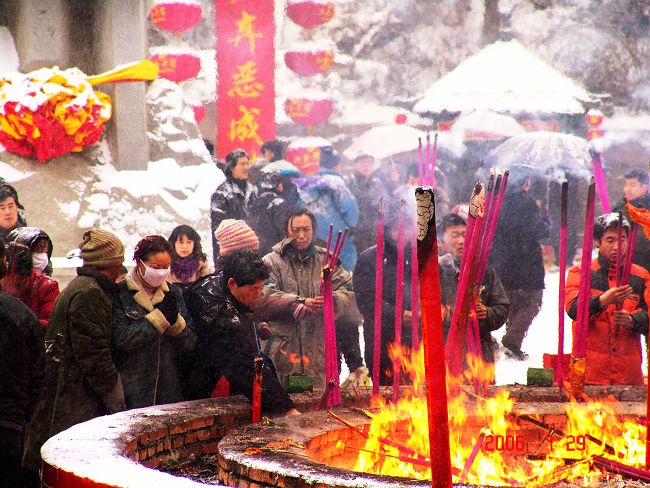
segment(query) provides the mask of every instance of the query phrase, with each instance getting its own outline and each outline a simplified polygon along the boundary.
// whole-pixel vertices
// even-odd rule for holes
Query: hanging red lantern
[[[328,0],[289,0],[286,9],[288,17],[297,24],[306,29],[311,29],[328,22],[332,19],[335,10],[334,3]]]
[[[284,58],[286,66],[300,76],[307,77],[327,72],[332,67],[334,59],[334,53],[332,49],[324,48],[319,48],[315,46],[292,50],[285,52]]]
[[[202,19],[202,9],[200,4],[191,0],[171,0],[167,1],[163,0],[155,3],[150,11],[149,16],[152,23],[161,29],[176,33],[184,31],[193,28]]]
[[[602,137],[605,135],[605,131],[601,129],[595,128],[589,128],[587,132],[587,140],[591,140]]]
[[[184,51],[171,51],[168,50],[155,53],[150,59],[159,66],[159,76],[174,82],[179,83],[196,77],[200,71],[201,67],[201,61],[199,57],[192,53]]]
[[[321,147],[326,147],[331,146],[330,142],[323,138],[317,137],[305,137],[291,142],[285,150],[285,159],[295,165],[300,171],[303,176],[307,176],[315,174],[320,170],[320,155]]]
[[[287,98],[284,104],[285,113],[296,123],[307,126],[311,126],[322,123],[327,121],[331,115],[333,110],[333,100],[330,98],[315,98],[308,96],[299,96]]]
[[[585,115],[585,119],[589,127],[594,128],[599,127],[602,123],[604,119],[604,114],[600,110],[596,109],[590,109]]]

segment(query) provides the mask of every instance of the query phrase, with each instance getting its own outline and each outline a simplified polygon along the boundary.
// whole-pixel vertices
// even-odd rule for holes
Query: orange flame
[[[592,470],[588,459],[594,455],[602,455],[633,466],[643,468],[645,463],[645,442],[646,428],[630,420],[617,417],[614,403],[609,400],[565,404],[567,422],[563,438],[556,434],[544,438],[545,432],[541,430],[541,441],[531,442],[519,434],[525,428],[517,422],[517,415],[513,413],[514,399],[510,398],[508,391],[501,391],[493,398],[484,398],[468,392],[467,383],[476,381],[483,386],[493,383],[494,365],[485,363],[482,359],[468,355],[463,379],[447,376],[450,440],[453,481],[458,484],[463,468],[468,470],[462,482],[483,485],[537,486],[556,482],[563,479],[598,476],[600,471]],[[373,406],[381,408],[374,416],[368,429],[369,437],[358,455],[355,469],[364,472],[421,479],[431,479],[430,468],[401,460],[399,450],[380,442],[380,438],[387,438],[407,446],[418,453],[428,456],[429,446],[427,409],[424,391],[425,379],[422,348],[412,353],[400,347],[390,347],[391,358],[397,358],[411,379],[412,386],[395,405],[379,397],[373,398]],[[477,441],[481,447],[470,466],[467,461]],[[539,460],[531,460],[525,456],[530,453],[545,455]],[[601,445],[588,438],[602,440]]]
[[[287,360],[292,364],[297,364],[301,363],[301,356],[298,354],[293,352],[289,353],[282,349],[279,349],[279,352],[287,357]],[[302,361],[306,369],[310,364],[310,359],[305,355],[302,356]]]

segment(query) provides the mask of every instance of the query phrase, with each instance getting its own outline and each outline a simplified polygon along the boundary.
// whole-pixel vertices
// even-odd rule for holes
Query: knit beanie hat
[[[220,246],[220,255],[224,256],[236,250],[252,250],[257,251],[259,247],[259,239],[253,230],[248,226],[246,222],[242,220],[226,219],[221,222],[214,234]]]
[[[90,266],[102,269],[122,264],[124,260],[124,247],[121,241],[115,235],[110,232],[99,229],[90,229],[83,234],[83,242],[79,244],[84,266]]]

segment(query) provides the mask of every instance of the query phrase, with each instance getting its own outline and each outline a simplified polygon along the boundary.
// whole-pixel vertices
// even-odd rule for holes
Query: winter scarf
[[[174,275],[182,282],[189,282],[194,274],[198,268],[198,261],[195,256],[191,255],[184,257],[175,257],[172,261],[171,266],[171,270]]]

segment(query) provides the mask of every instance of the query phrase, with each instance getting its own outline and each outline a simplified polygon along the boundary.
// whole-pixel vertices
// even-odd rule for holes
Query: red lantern
[[[326,0],[289,0],[286,11],[289,18],[302,27],[306,29],[311,29],[327,22],[332,19],[335,10],[333,2]]]
[[[204,106],[198,105],[194,105],[196,106],[192,106],[196,123],[198,124],[199,123],[204,119],[206,114],[206,110]]]
[[[407,115],[402,113],[395,115],[395,124],[402,125],[402,124],[406,124],[407,120]]]
[[[300,96],[285,99],[284,107],[285,113],[296,123],[307,126],[319,124],[328,120],[332,113],[333,109],[333,101],[329,98],[324,98],[320,99],[307,96]]]
[[[170,52],[160,52],[153,55],[150,59],[159,66],[159,77],[161,77],[177,83],[196,77],[200,71],[201,67],[201,60],[197,55],[186,52]]]
[[[196,25],[202,18],[202,9],[200,4],[188,0],[180,1],[168,0],[170,1],[160,1],[154,4],[150,11],[149,15],[152,23],[161,29],[176,33],[190,29]]]
[[[334,59],[334,52],[330,49],[324,49],[314,48],[312,49],[287,51],[284,56],[285,64],[294,72],[300,76],[307,77],[324,73],[332,67]]]
[[[321,147],[331,146],[331,143],[325,139],[318,137],[306,137],[292,142],[285,150],[285,159],[295,165],[300,171],[302,175],[307,176],[315,174],[320,170],[320,153]]]
[[[585,115],[586,121],[589,127],[594,128],[598,127],[602,124],[604,117],[603,113],[597,109],[590,109]]]
[[[594,128],[590,128],[587,132],[587,140],[591,140],[602,137],[605,135],[605,131],[601,129]]]

